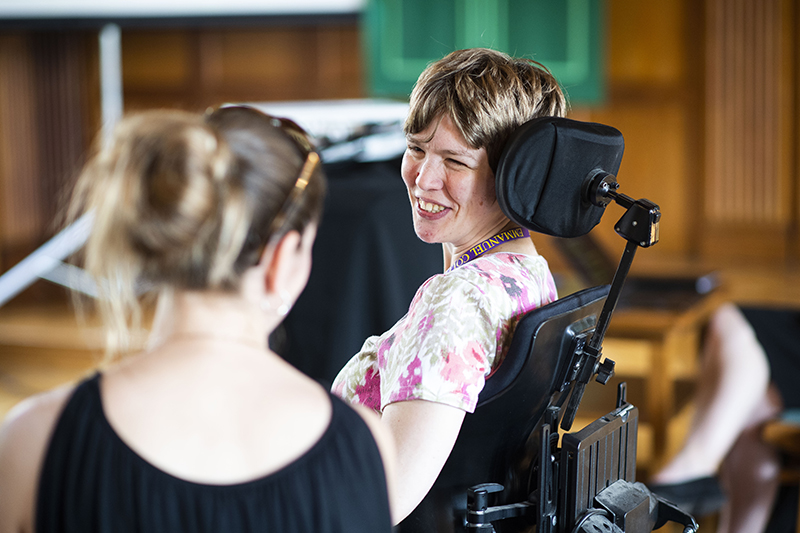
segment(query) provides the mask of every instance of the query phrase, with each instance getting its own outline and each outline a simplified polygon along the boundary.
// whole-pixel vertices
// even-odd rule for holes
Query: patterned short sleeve
[[[539,256],[500,253],[477,259],[451,272],[434,276],[425,282],[417,292],[406,315],[384,334],[367,339],[362,348],[340,372],[333,384],[333,392],[346,400],[364,405],[378,412],[390,403],[419,399],[441,403],[473,412],[488,375],[502,362],[519,318],[528,311],[556,299],[555,283],[544,259]]]
[[[458,276],[436,276],[424,285],[413,302],[406,321],[407,331],[395,331],[378,346],[378,364],[381,377],[381,409],[390,403],[415,399],[428,400],[453,406],[472,412],[496,353],[496,315],[491,308],[492,302],[486,298],[478,286]]]

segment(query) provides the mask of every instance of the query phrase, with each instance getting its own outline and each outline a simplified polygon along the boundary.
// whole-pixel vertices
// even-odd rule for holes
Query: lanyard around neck
[[[499,233],[485,240],[473,247],[457,258],[453,265],[446,271],[448,272],[465,264],[484,254],[493,248],[505,242],[530,237],[530,232],[525,228],[517,227]]]

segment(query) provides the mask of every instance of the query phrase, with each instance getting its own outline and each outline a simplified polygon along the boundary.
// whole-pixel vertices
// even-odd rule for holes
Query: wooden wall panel
[[[657,86],[667,85],[674,86],[680,83],[686,75],[685,47],[687,43],[683,38],[683,29],[686,23],[686,9],[683,0],[664,0],[657,2],[645,2],[633,0],[607,0],[608,26],[606,31],[608,46],[608,74],[610,83],[617,85],[631,84]]]
[[[793,192],[794,204],[793,208],[795,219],[791,234],[794,239],[792,253],[791,262],[796,265],[800,256],[800,2],[795,2],[786,8],[789,28],[784,37],[789,40],[789,44],[784,44],[784,49],[791,51],[791,57],[787,59],[791,61],[790,70],[794,74],[790,79],[794,94],[794,120],[792,128],[793,142],[792,156],[790,172],[794,179],[794,188]]]
[[[791,167],[793,154],[794,101],[793,46],[789,35],[788,0],[707,0],[707,49],[706,142],[707,150],[704,215],[708,230],[704,234],[704,251],[708,256],[757,261],[787,260],[796,216],[794,199],[797,179]]]
[[[0,31],[0,273],[27,256],[54,233],[56,217],[65,185],[71,182],[100,127],[100,107],[97,32],[80,30]],[[353,20],[221,29],[122,29],[124,110],[128,111],[158,107],[198,110],[221,102],[349,98],[363,96],[360,36],[357,23]]]
[[[245,84],[262,87],[277,86],[288,86],[304,79],[309,80],[315,77],[316,57],[316,32],[310,28],[287,29],[279,28],[269,31],[251,31],[221,32],[204,35],[204,38],[214,39],[219,50],[216,56],[220,78],[216,81],[230,87]]]
[[[121,38],[123,73],[123,84],[126,89],[136,90],[159,86],[166,90],[184,90],[198,80],[192,79],[193,71],[192,67],[194,39],[192,34],[187,30],[179,31],[127,31],[122,31]]]
[[[93,137],[92,126],[86,122],[92,106],[91,97],[96,94],[92,77],[93,67],[89,64],[94,57],[93,50],[97,40],[93,33],[77,32],[54,32],[35,36],[33,40],[35,78],[37,145],[49,157],[41,158],[39,179],[42,192],[41,199],[47,224],[42,228],[46,234],[54,230],[55,215],[63,206],[63,197],[83,163],[86,152]]]
[[[91,103],[97,92],[87,87],[96,80],[96,71],[89,66],[96,57],[96,36],[80,32],[18,32],[0,35],[0,262],[4,271],[23,259],[54,234],[66,189],[82,163],[93,129],[88,123],[95,114]],[[54,287],[47,285],[25,293],[35,298],[50,296]]]
[[[4,248],[37,239],[41,227],[42,207],[39,201],[40,191],[38,176],[40,159],[36,151],[36,119],[35,78],[33,52],[25,35],[0,35],[0,115],[0,242]]]
[[[228,101],[266,101],[355,98],[364,96],[359,30],[355,23],[337,25],[301,26],[259,28],[176,30],[127,30],[123,32],[123,66],[125,109],[130,110],[164,106],[198,109]]]
[[[633,0],[609,0],[606,31],[609,97],[605,105],[572,112],[575,118],[606,123],[619,129],[625,137],[626,147],[619,175],[622,193],[635,198],[648,198],[662,207],[661,243],[640,255],[651,259],[691,256],[695,251],[697,225],[695,221],[702,174],[702,149],[697,141],[702,138],[703,121],[696,119],[702,104],[701,97],[703,66],[695,57],[702,52],[702,35],[697,32],[697,14],[703,10],[690,0],[667,0],[656,3]],[[609,208],[595,235],[616,254],[624,243],[613,231],[613,225],[624,211],[614,205]]]
[[[693,185],[687,176],[686,113],[680,102],[667,102],[661,105],[641,102],[637,104],[615,104],[591,114],[593,120],[614,126],[622,132],[626,141],[625,152],[618,178],[623,193],[636,199],[647,198],[658,204],[662,213],[660,228],[660,242],[645,253],[649,256],[671,256],[687,254],[691,204],[685,201],[686,197],[692,194]],[[598,235],[605,244],[621,251],[624,241],[613,232],[613,226],[625,211],[620,206],[610,205],[602,221],[602,230]]]

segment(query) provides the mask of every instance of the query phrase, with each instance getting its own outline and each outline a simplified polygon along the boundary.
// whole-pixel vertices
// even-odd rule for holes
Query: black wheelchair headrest
[[[623,136],[617,129],[603,124],[583,122],[559,117],[540,117],[523,124],[510,137],[499,160],[496,175],[496,187],[498,200],[502,209],[511,220],[530,230],[559,237],[575,237],[586,234],[600,221],[605,208],[592,205],[584,191],[585,185],[598,170],[616,176],[620,166],[624,148]]]

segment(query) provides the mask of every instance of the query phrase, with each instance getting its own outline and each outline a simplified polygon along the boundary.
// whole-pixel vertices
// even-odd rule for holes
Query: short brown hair
[[[542,116],[564,116],[567,106],[566,99],[555,78],[546,67],[531,59],[513,58],[501,52],[483,48],[475,48],[455,51],[428,66],[421,74],[411,94],[410,111],[404,127],[405,134],[418,134],[440,117],[448,114],[469,145],[474,148],[486,148],[492,170],[496,170],[496,166],[507,138],[515,128],[531,119]]]

